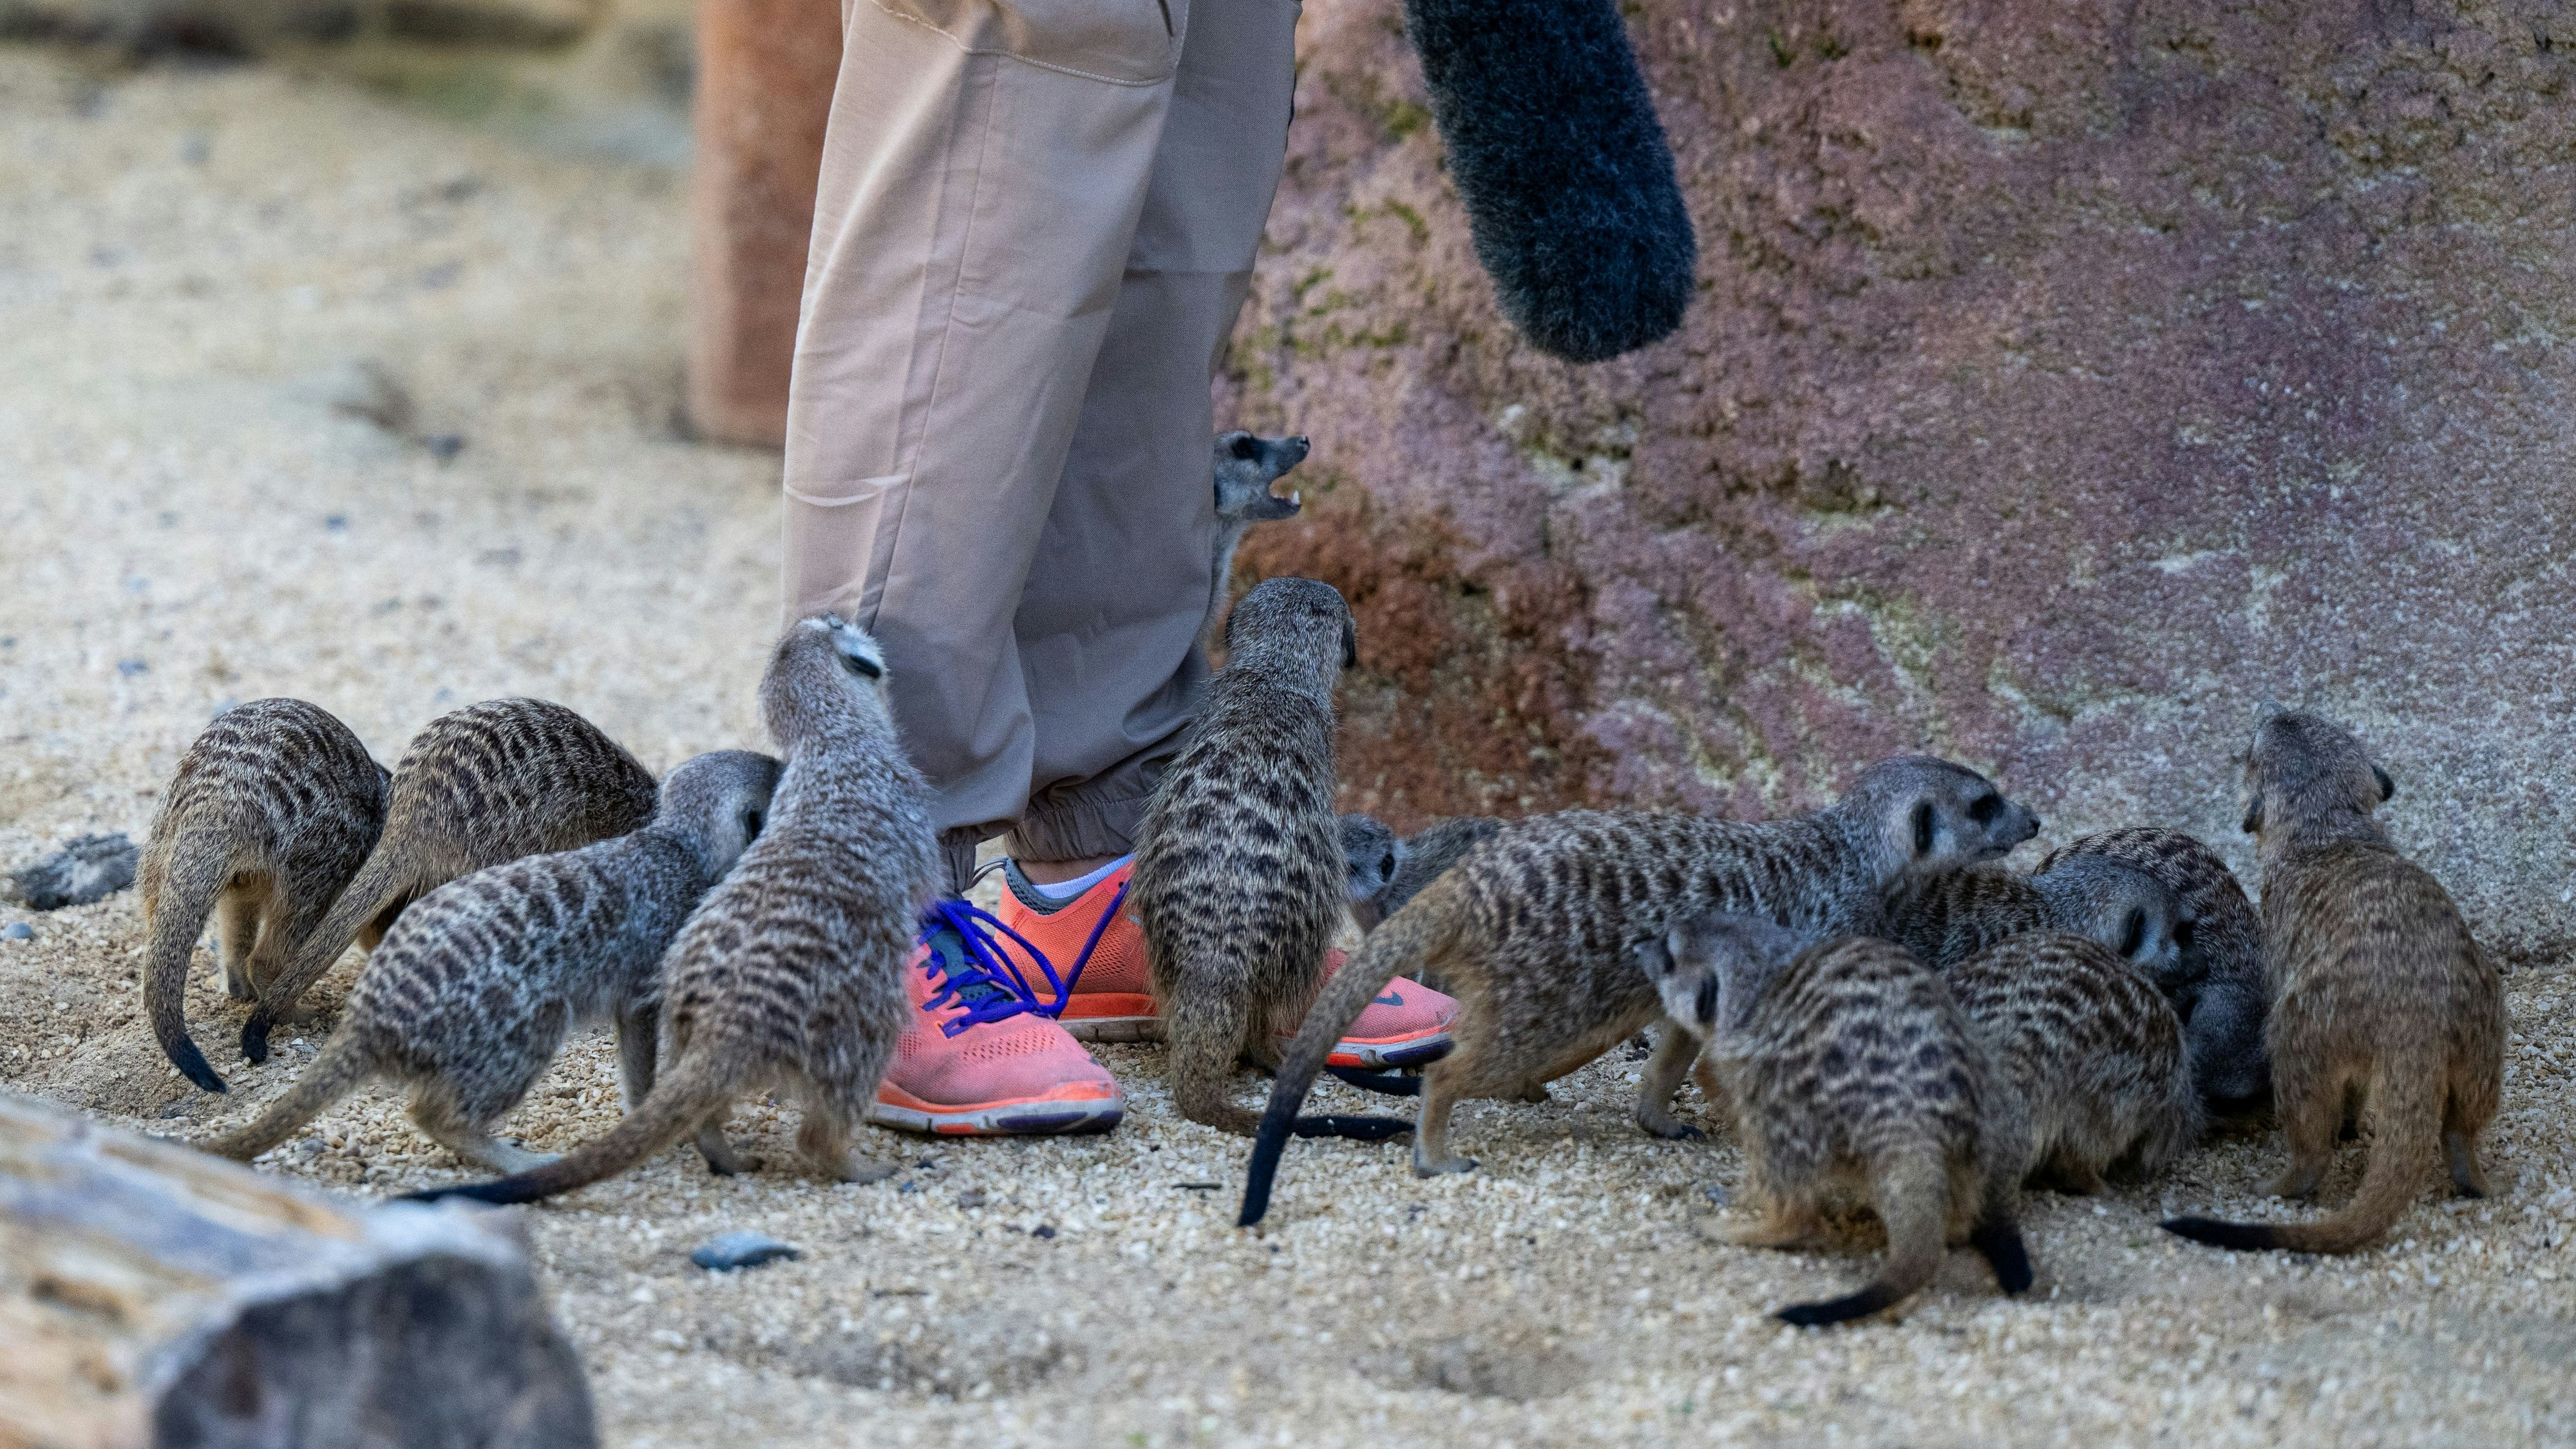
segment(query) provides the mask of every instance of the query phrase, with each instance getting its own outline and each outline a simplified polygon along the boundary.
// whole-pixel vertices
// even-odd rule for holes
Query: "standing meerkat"
[[[552,1160],[495,1138],[492,1131],[550,1065],[569,1030],[604,1020],[615,1023],[624,1100],[631,1110],[653,1084],[660,991],[659,959],[684,918],[761,829],[779,767],[766,755],[727,750],[695,757],[671,772],[654,819],[632,833],[572,851],[538,855],[468,874],[437,888],[403,912],[365,964],[339,1024],[305,1073],[253,1123],[198,1145],[219,1156],[245,1161],[277,1145],[370,1078],[391,1077],[413,1088],[410,1115],[421,1131],[469,1163],[508,1174]]]
[[[377,841],[386,811],[387,774],[345,724],[315,704],[272,697],[241,704],[216,717],[184,753],[151,827],[137,870],[147,934],[141,985],[146,1014],[162,1051],[194,1085],[211,1092],[227,1090],[187,1032],[184,1010],[187,970],[210,915],[214,918],[223,984],[233,1000],[254,1000],[264,994],[319,925]],[[368,921],[351,928],[376,936],[381,924]]]
[[[1901,946],[1875,938],[1843,936],[1806,948],[1804,936],[1758,918],[1716,911],[1635,947],[1641,973],[1656,983],[1664,1010],[1681,1029],[1707,1045],[1706,1059],[1737,1111],[1750,1197],[1762,1217],[1727,1234],[1738,1245],[1787,1248],[1812,1239],[1829,1200],[1865,1195],[1887,1228],[1888,1253],[1877,1280],[1844,1298],[1786,1307],[1774,1315],[1790,1325],[1817,1326],[1863,1317],[1899,1304],[1933,1281],[1951,1243],[1967,1240],[1988,1259],[2005,1294],[2026,1291],[2033,1278],[2016,1222],[2020,1182],[2031,1148],[2021,1095],[2004,1080],[1938,975]]]
[[[1199,650],[1204,656],[1212,645],[1229,595],[1233,560],[1243,536],[1254,523],[1289,519],[1301,511],[1302,495],[1279,498],[1271,495],[1271,484],[1302,462],[1309,452],[1309,441],[1304,435],[1273,439],[1238,430],[1219,435],[1214,442],[1215,527],[1210,600],[1199,636]]]
[[[2152,982],[2095,938],[2047,930],[2012,936],[1943,973],[1954,998],[1983,1038],[1996,1068],[2028,1106],[2028,1152],[2016,1181],[2037,1174],[2043,1183],[2084,1195],[2100,1191],[2103,1170],[2131,1160],[2142,1175],[2155,1176],[2198,1140],[2205,1121],[2178,1020]]]
[[[2348,731],[2312,713],[2276,714],[2260,726],[2245,768],[2251,798],[2244,828],[2255,835],[2263,872],[2261,924],[2276,988],[2266,1035],[2276,1105],[2289,1147],[2290,1167],[2272,1186],[2281,1197],[2305,1198],[2316,1190],[2349,1109],[2357,1105],[2371,1125],[2368,1165],[2356,1195],[2344,1210],[2307,1224],[2238,1224],[2187,1216],[2162,1225],[2181,1236],[2227,1248],[2342,1253],[2375,1244],[2413,1203],[2443,1155],[2459,1193],[2479,1198],[2489,1191],[2477,1144],[2499,1103],[2506,1024],[2499,976],[2437,879],[2396,852],[2373,813],[2394,794],[2394,783]]]
[[[750,1169],[720,1132],[732,1103],[746,1094],[784,1088],[802,1100],[798,1149],[818,1174],[847,1183],[880,1180],[895,1167],[859,1155],[851,1145],[912,1011],[900,974],[912,949],[915,924],[942,875],[928,818],[926,784],[904,753],[884,698],[882,650],[866,632],[828,613],[797,622],[776,648],[759,687],[765,723],[786,754],[766,825],[732,869],[689,916],[663,960],[663,1015],[670,1058],[644,1099],[608,1134],[554,1162],[493,1182],[414,1194],[424,1200],[458,1195],[497,1204],[533,1201],[625,1172],[692,1133],[710,1168],[722,1174]]]
[[[2195,1079],[2206,1100],[2222,1110],[2239,1113],[2259,1106],[2270,1090],[2263,1031],[2271,994],[2265,966],[2261,919],[2225,862],[2203,842],[2181,831],[2155,827],[2132,827],[2085,836],[2047,855],[2039,867],[2041,879],[2097,858],[2120,862],[2151,873],[2174,891],[2188,924],[2172,968],[2157,983],[2184,1022]]]
[[[658,795],[653,777],[628,752],[584,718],[562,705],[536,699],[508,698],[480,702],[432,720],[410,744],[393,773],[383,832],[363,865],[319,926],[307,937],[272,990],[264,990],[242,1033],[241,1050],[252,1063],[266,1060],[268,1036],[277,1022],[291,1017],[302,994],[333,965],[365,924],[388,925],[410,902],[463,874],[531,855],[572,849],[630,832],[650,820]]]
[[[2169,976],[2189,931],[2174,893],[2154,875],[2104,856],[2072,859],[2046,877],[2026,877],[1996,865],[1913,873],[1891,884],[1883,899],[1881,937],[1903,945],[1936,970],[1946,970],[2015,935],[2038,931],[2060,931],[2092,938],[2157,980]]]
[[[1734,909],[1823,936],[1873,928],[1885,885],[1905,872],[1996,858],[2035,835],[2039,821],[1971,769],[1919,755],[1873,765],[1832,807],[1786,820],[1750,824],[1644,812],[1571,811],[1508,822],[1375,931],[1347,967],[1328,983],[1285,1056],[1250,1164],[1241,1224],[1258,1223],[1295,1112],[1341,1033],[1391,976],[1433,971],[1460,1000],[1449,1055],[1425,1067],[1413,1162],[1421,1175],[1470,1170],[1475,1162],[1447,1151],[1448,1115],[1464,1097],[1527,1097],[1533,1088],[1575,1070],[1662,1015],[1658,991],[1627,948],[1707,909]],[[1635,1107],[1641,1125],[1660,1136],[1689,1135],[1666,1107],[1698,1052],[1685,1033],[1666,1030],[1648,1067]]]
[[[1174,1107],[1189,1119],[1247,1136],[1260,1124],[1256,1114],[1228,1100],[1228,1085],[1237,1058],[1276,1061],[1275,1035],[1291,1033],[1323,980],[1324,956],[1346,907],[1349,869],[1332,803],[1335,786],[1333,697],[1340,675],[1355,659],[1355,633],[1347,606],[1330,584],[1278,577],[1253,588],[1227,623],[1228,662],[1148,805],[1137,835],[1131,906],[1144,931],[1156,1011],[1166,1025]]]

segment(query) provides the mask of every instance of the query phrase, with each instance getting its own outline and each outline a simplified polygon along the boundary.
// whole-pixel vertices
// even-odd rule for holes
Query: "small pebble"
[[[466,440],[461,434],[442,433],[427,436],[423,440],[423,445],[432,456],[442,462],[451,460],[466,447]]]
[[[1057,1235],[1057,1230],[1050,1224],[1042,1224],[1031,1230],[1031,1237],[1039,1239],[1054,1239]]]
[[[32,926],[24,921],[10,923],[4,928],[0,928],[0,939],[18,941],[33,940],[36,934]]]
[[[345,532],[349,526],[348,515],[337,513],[325,516],[324,525],[327,531],[334,532]]]
[[[148,663],[141,658],[129,657],[117,661],[116,666],[117,672],[124,677],[136,677],[148,671]]]
[[[1722,1209],[1727,1206],[1730,1196],[1727,1188],[1723,1184],[1711,1183],[1704,1186],[1702,1190],[1704,1195],[1713,1205]]]
[[[689,1258],[696,1266],[711,1271],[728,1271],[761,1265],[782,1258],[793,1259],[801,1257],[800,1249],[759,1232],[737,1231],[720,1235],[692,1251]]]
[[[961,1209],[971,1209],[983,1207],[987,1201],[987,1194],[979,1189],[971,1189],[959,1194],[955,1200],[956,1206]]]

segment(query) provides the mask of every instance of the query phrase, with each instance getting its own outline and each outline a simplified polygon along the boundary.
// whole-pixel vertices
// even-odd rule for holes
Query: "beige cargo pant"
[[[977,842],[1009,830],[1021,858],[1051,861],[1124,853],[1206,677],[1193,643],[1212,587],[1211,376],[1241,305],[1281,167],[1292,100],[1295,0],[843,0],[844,48],[827,134],[787,419],[785,595],[790,617],[836,609],[875,633],[887,651],[894,715],[936,794],[934,817],[954,881],[962,880]]]

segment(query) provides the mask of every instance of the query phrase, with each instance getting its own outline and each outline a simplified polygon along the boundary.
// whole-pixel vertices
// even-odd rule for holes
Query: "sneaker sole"
[[[888,1103],[880,1099],[871,1104],[866,1118],[875,1125],[925,1134],[998,1136],[1099,1134],[1114,1129],[1123,1120],[1123,1098],[1112,1096],[1097,1099],[1045,1100],[967,1108],[941,1108]]]

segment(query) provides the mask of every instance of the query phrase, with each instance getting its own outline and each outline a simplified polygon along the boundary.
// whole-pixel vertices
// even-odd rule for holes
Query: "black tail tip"
[[[264,1063],[269,1054],[268,1040],[273,1023],[262,1013],[256,1011],[242,1029],[240,1043],[241,1051],[246,1060],[254,1064]]]
[[[1868,1317],[1894,1305],[1899,1297],[1879,1285],[1874,1285],[1842,1298],[1813,1303],[1793,1305],[1776,1311],[1772,1316],[1779,1321],[1794,1327],[1824,1327]]]
[[[228,1085],[212,1068],[192,1042],[183,1037],[170,1049],[168,1054],[173,1063],[190,1082],[202,1090],[219,1094],[228,1093]]]
[[[449,1200],[473,1201],[491,1204],[507,1204],[517,1199],[507,1194],[507,1179],[490,1182],[452,1185],[422,1189],[397,1195],[388,1201],[432,1204]]]
[[[2017,1296],[2031,1288],[2035,1276],[2025,1245],[2015,1225],[2008,1222],[1982,1225],[1972,1234],[1972,1243],[1990,1264],[2002,1292],[2009,1296]]]
[[[2271,1229],[2266,1225],[2233,1223],[2201,1217],[2182,1217],[2163,1221],[2159,1226],[2164,1230],[2186,1239],[2221,1248],[2238,1251],[2264,1250],[2273,1246]]]

